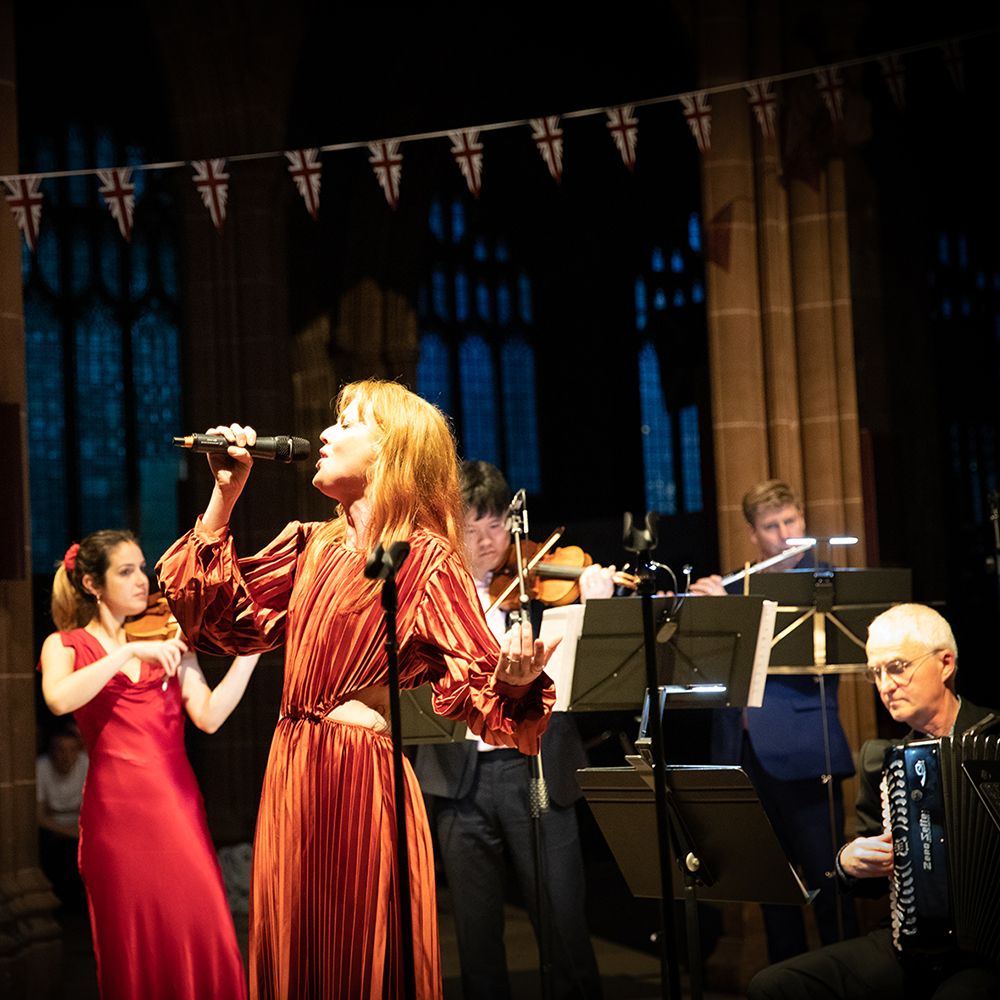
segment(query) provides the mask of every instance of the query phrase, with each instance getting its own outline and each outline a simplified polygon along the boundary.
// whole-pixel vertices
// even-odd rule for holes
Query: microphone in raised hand
[[[246,445],[246,451],[254,458],[288,463],[309,458],[312,449],[309,440],[299,437],[283,436],[258,436],[254,445]],[[191,434],[173,438],[174,445],[197,452],[227,454],[232,443],[221,435],[211,434]]]

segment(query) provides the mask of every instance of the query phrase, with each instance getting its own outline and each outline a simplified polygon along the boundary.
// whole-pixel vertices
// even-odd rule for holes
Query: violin
[[[580,593],[578,581],[584,570],[593,563],[592,557],[578,546],[563,546],[553,548],[566,528],[560,526],[542,544],[526,538],[521,542],[526,574],[525,585],[531,600],[536,600],[548,606],[563,606],[579,600]],[[499,607],[507,612],[519,606],[516,551],[514,542],[509,546],[502,563],[494,569],[489,591],[491,602],[487,612]],[[638,578],[629,573],[617,572],[612,576],[614,584],[634,589],[638,584]]]
[[[148,597],[146,611],[125,622],[124,628],[127,641],[143,641],[166,640],[177,637],[180,633],[180,627],[165,597],[158,591],[152,591]]]

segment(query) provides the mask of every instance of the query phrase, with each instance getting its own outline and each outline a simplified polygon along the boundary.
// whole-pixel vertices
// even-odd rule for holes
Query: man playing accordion
[[[767,968],[754,977],[747,992],[751,1000],[802,997],[842,998],[933,997],[937,1000],[948,998],[1000,997],[1000,971],[984,960],[954,948],[938,949],[932,954],[911,954],[897,950],[889,926],[859,938],[824,947]],[[903,744],[926,738],[956,737],[988,725],[992,714],[956,694],[957,647],[949,624],[939,613],[923,605],[907,604],[892,607],[870,623],[867,647],[868,672],[893,720],[912,727]],[[885,825],[880,787],[888,740],[869,740],[862,746],[859,760],[860,784],[857,806],[858,836],[843,847],[837,858],[837,876],[857,894],[874,895],[885,891],[894,868],[893,836]],[[981,872],[982,879],[996,879],[996,872]]]

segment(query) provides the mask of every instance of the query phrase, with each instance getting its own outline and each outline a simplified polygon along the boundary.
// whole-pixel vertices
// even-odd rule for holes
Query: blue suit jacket
[[[813,778],[828,773],[823,727],[825,715],[829,739],[830,763],[829,774],[840,777],[852,775],[855,771],[850,749],[838,716],[838,677],[825,677],[825,712],[818,678],[808,675],[768,676],[762,707],[746,709],[746,728],[751,745],[765,771],[776,779],[789,781]],[[743,730],[742,709],[722,709],[714,713],[711,737],[712,761],[718,764],[740,764]],[[807,552],[798,565],[802,570],[814,566],[813,552]],[[740,594],[742,582],[733,585]]]

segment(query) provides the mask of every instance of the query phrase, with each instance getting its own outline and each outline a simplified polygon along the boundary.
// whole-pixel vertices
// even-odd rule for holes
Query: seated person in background
[[[839,719],[836,676],[825,680],[825,713],[817,678],[807,675],[769,676],[761,708],[719,710],[713,713],[711,740],[713,764],[741,765],[750,777],[790,861],[800,867],[808,888],[820,891],[812,905],[822,943],[827,944],[858,933],[852,901],[838,899],[838,889],[832,877],[835,850],[843,841],[844,820],[841,782],[855,773],[851,753]],[[787,539],[806,535],[803,503],[786,482],[769,479],[752,487],[743,498],[743,512],[760,562],[784,551]],[[770,961],[775,962],[807,950],[805,926],[800,907],[762,905]],[[690,588],[693,594],[726,595],[718,575],[698,579]],[[809,550],[776,565],[772,571],[813,567],[813,552]],[[827,784],[824,779],[827,769],[824,724],[828,732],[834,811],[831,819]],[[732,593],[742,593],[742,581],[732,585]],[[838,931],[838,907],[844,934]]]
[[[1000,974],[957,952],[933,959],[901,955],[894,950],[888,926],[864,936],[816,950],[765,969],[751,980],[748,996],[753,1000],[800,997],[841,998],[902,998],[932,996],[937,1000],[1000,997]],[[939,613],[921,604],[896,605],[877,617],[869,627],[867,654],[870,674],[882,701],[894,720],[912,727],[906,739],[958,735],[991,713],[956,695],[957,647],[949,624]],[[842,848],[837,859],[837,878],[850,889],[885,891],[894,865],[891,833],[883,828],[880,782],[887,740],[869,740],[862,747],[860,757],[861,776],[857,807],[858,837]],[[984,877],[996,878],[996,873],[984,872]]]
[[[52,884],[54,892],[64,905],[74,908],[82,908],[84,893],[77,866],[77,853],[79,837],[79,817],[89,760],[75,725],[70,724],[54,731],[49,737],[48,752],[39,756],[36,762],[36,791],[41,869]]]
[[[510,857],[527,908],[537,932],[533,831],[529,802],[530,759],[516,750],[492,747],[480,740],[466,739],[458,743],[423,745],[417,748],[414,769],[424,794],[435,797],[433,816],[441,855],[453,902],[464,996],[469,1000],[510,997],[504,942],[505,852]],[[584,872],[574,803],[582,794],[574,772],[588,764],[575,722],[566,712],[554,712],[540,746],[550,801],[542,820],[544,872],[549,902],[553,998],[601,996],[600,980],[586,922]],[[512,493],[499,468],[482,461],[464,461],[460,473],[465,512],[465,539],[472,574],[484,609],[491,603],[489,589],[494,570],[502,565],[511,543],[506,516]],[[611,571],[595,564],[587,568],[579,579],[582,597],[611,597]],[[498,608],[488,614],[486,623],[499,638],[507,631],[508,613]],[[540,619],[541,605],[532,605],[532,619]]]

